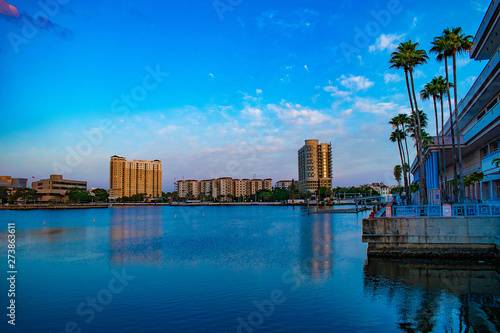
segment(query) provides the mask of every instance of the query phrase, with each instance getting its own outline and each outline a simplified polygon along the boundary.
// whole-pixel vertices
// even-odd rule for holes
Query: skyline
[[[349,0],[335,6],[316,1],[282,1],[270,4],[262,1],[242,1],[234,7],[223,1],[210,1],[194,5],[185,3],[111,3],[59,1],[65,6],[42,8],[38,2],[7,1],[19,10],[19,18],[4,10],[6,2],[0,1],[0,54],[0,74],[11,79],[3,86],[0,102],[5,128],[1,135],[0,174],[41,179],[61,172],[65,178],[87,180],[90,187],[109,188],[109,158],[114,154],[130,159],[161,160],[164,168],[163,187],[165,192],[172,190],[174,178],[206,179],[220,177],[244,178],[254,174],[278,180],[297,178],[297,151],[308,138],[332,143],[333,187],[384,181],[395,185],[391,170],[399,161],[397,146],[388,140],[390,132],[389,118],[401,112],[409,112],[403,73],[389,68],[390,54],[399,42],[412,39],[428,52],[431,40],[447,27],[462,26],[466,34],[474,35],[490,2],[461,1],[453,6],[440,3],[404,1],[357,2],[354,6]],[[458,61],[459,98],[464,96],[487,62],[473,62],[465,56]],[[434,55],[429,54],[429,64],[420,67],[414,74],[418,91],[436,75],[444,75],[444,65],[436,63]],[[424,102],[421,107],[429,116],[428,132],[433,134],[434,123],[431,102]],[[45,24],[30,34],[26,34],[28,26],[37,22]],[[86,152],[72,160],[70,150]]]

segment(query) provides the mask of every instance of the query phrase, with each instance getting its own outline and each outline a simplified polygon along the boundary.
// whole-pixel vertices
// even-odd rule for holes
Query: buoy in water
[[[95,223],[95,218],[93,218],[93,223]]]
[[[43,224],[45,227],[45,221],[44,219]]]

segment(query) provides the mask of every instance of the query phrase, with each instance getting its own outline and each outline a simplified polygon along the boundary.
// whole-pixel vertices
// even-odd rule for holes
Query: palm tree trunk
[[[424,167],[423,155],[421,135],[421,127],[418,107],[416,98],[415,94],[414,83],[412,72],[412,69],[409,69],[411,85],[415,106],[415,110],[417,122],[415,130],[415,134],[417,142],[417,149],[419,169],[419,186],[420,200],[420,204],[426,205],[428,204],[427,195],[427,188],[425,172]]]
[[[398,146],[400,155],[400,159],[403,166],[404,164],[404,159],[403,154],[404,156],[404,150],[402,148],[402,143],[400,138],[398,138]],[[404,177],[404,181],[405,189],[408,185],[406,176],[404,176]]]
[[[408,171],[405,172],[404,170],[404,166],[407,162],[407,159],[409,159],[409,155],[405,153],[402,141],[401,139],[399,143],[400,145],[400,155],[402,155],[402,168],[404,179],[405,189],[406,191],[406,186],[408,186],[409,182],[409,178]],[[403,130],[402,132],[405,136],[406,139],[406,134]],[[402,127],[403,128],[404,128],[403,124]]]
[[[406,154],[408,161],[407,165],[408,164],[409,165],[410,156],[408,151],[407,136],[405,135],[404,138],[405,142]],[[408,177],[407,183],[408,185],[409,186],[410,182],[409,170],[406,170],[406,164],[402,166],[404,171],[405,178],[406,177]],[[404,133],[406,134],[406,130],[404,124],[402,124],[402,129]],[[409,187],[408,188],[405,187],[406,194],[407,193],[409,193]]]
[[[409,70],[405,69],[405,76],[408,94],[410,103],[412,116],[413,120],[413,123],[416,124],[416,121],[414,109],[412,97],[410,87],[408,75],[408,71]],[[407,189],[406,187],[407,199],[407,203],[408,205],[411,204],[411,196],[409,184],[408,185]],[[408,176],[409,178],[409,173]]]
[[[453,195],[453,199],[456,200],[458,199],[457,194],[458,196],[458,184],[457,180],[458,178],[456,162],[457,161],[456,156],[455,138],[453,120],[451,101],[451,99],[449,87],[449,79],[447,61],[447,57],[445,57],[445,68],[447,88],[448,94],[449,114],[450,126],[452,142],[453,164],[454,170],[454,174]]]
[[[442,187],[442,171],[440,166],[441,162],[441,151],[439,139],[439,133],[438,124],[439,120],[437,110],[436,97],[434,94],[433,99],[434,106],[435,112],[435,118],[436,136],[438,148],[438,177],[440,196],[442,197],[443,190]]]
[[[447,179],[446,160],[446,151],[445,144],[444,139],[445,141],[444,128],[444,113],[443,100],[443,96],[440,97],[441,111],[441,137],[442,141],[443,151],[442,157],[443,157],[442,163],[443,173],[443,186],[444,192],[442,195],[442,200],[444,197],[445,201],[448,201]]]
[[[463,171],[462,156],[461,151],[460,136],[458,116],[458,108],[457,91],[458,87],[456,71],[456,51],[453,54],[453,65],[454,87],[454,99],[455,113],[456,133],[457,139],[458,155],[459,171],[460,181],[459,198],[459,202],[463,204],[465,197],[465,192],[463,178],[464,176]]]

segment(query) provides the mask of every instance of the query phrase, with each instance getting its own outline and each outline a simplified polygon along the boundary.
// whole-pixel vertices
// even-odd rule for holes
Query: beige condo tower
[[[331,143],[319,143],[319,140],[311,139],[309,140],[305,140],[305,145],[298,150],[298,170],[299,175],[298,188],[300,191],[307,192],[316,193],[318,188],[318,180],[320,187],[332,188],[332,160]]]
[[[138,160],[128,161],[123,157],[115,155],[111,157],[110,166],[110,196],[115,197],[128,197],[137,194],[146,194],[146,197],[162,197],[162,163],[158,160],[151,161],[143,160]]]

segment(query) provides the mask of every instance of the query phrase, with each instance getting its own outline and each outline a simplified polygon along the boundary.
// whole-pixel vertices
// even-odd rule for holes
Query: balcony
[[[499,167],[495,167],[492,162],[494,158],[496,158],[500,157],[500,149],[496,151],[487,155],[482,159],[481,163],[482,167],[481,168],[485,175],[491,174],[498,173],[500,172],[500,165]]]
[[[497,91],[494,85],[496,80],[498,82],[498,65],[500,62],[500,45],[495,51],[493,56],[474,83],[464,98],[460,100],[458,105],[459,121],[459,128],[463,129],[482,108],[486,106],[490,99],[495,95]],[[444,126],[444,132],[447,133],[450,129],[450,120],[448,119]]]
[[[485,113],[483,117],[477,121],[477,123],[473,126],[464,134],[464,138],[465,142],[468,142],[474,137],[478,134],[486,127],[494,122],[500,115],[500,103],[497,103],[495,106],[486,113]]]

